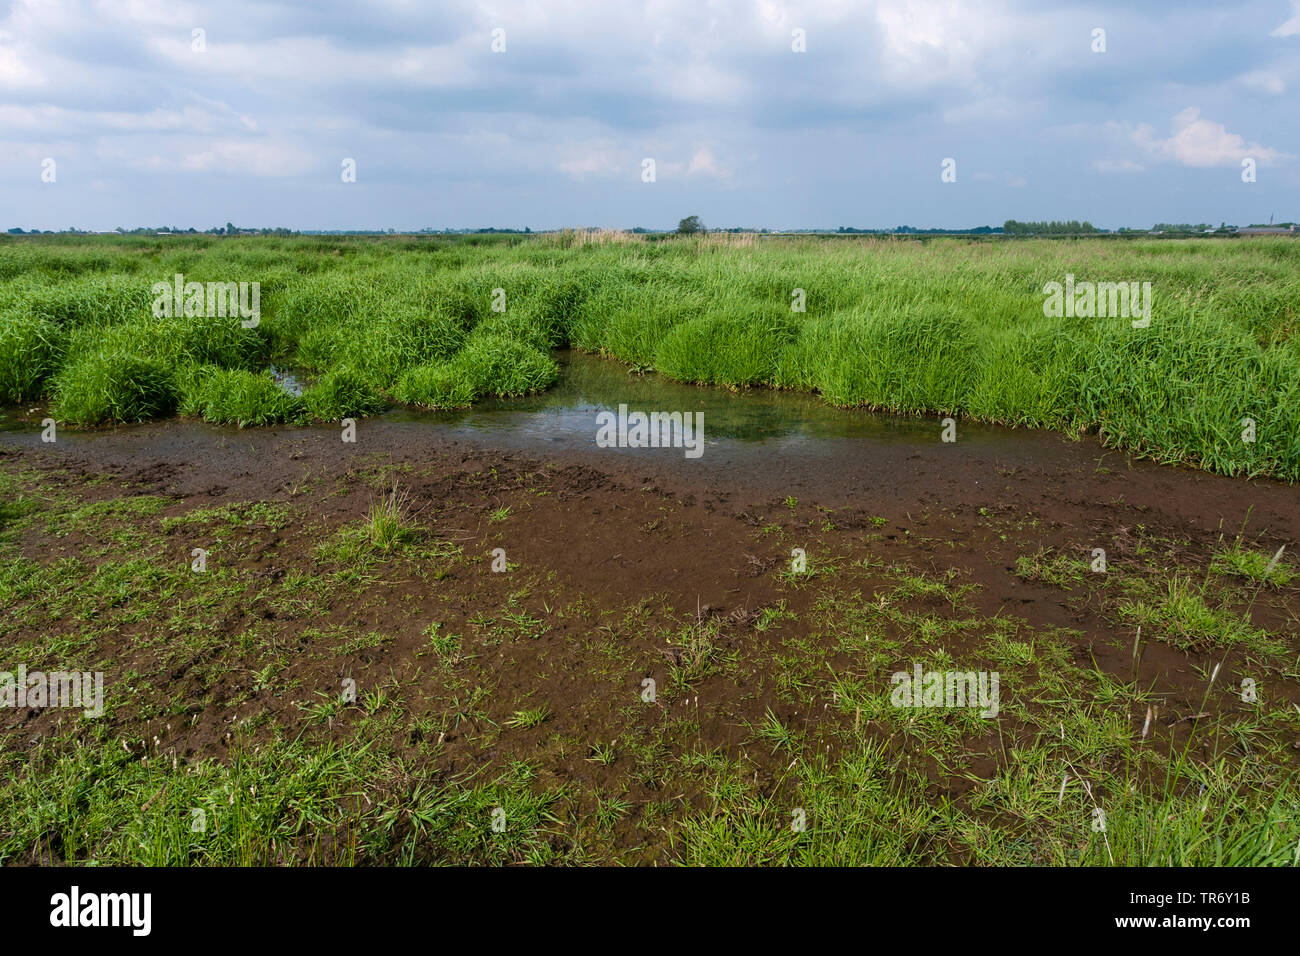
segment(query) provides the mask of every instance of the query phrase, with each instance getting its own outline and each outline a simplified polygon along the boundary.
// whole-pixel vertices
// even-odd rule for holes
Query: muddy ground
[[[308,706],[352,678],[361,689],[386,687],[403,700],[393,746],[432,779],[447,780],[529,758],[541,767],[537,785],[622,795],[632,809],[604,835],[604,859],[657,863],[674,858],[671,844],[648,836],[638,809],[666,800],[707,809],[707,787],[652,771],[641,748],[741,755],[774,789],[791,756],[765,744],[754,730],[771,717],[804,733],[802,747],[834,755],[863,720],[822,683],[828,670],[888,690],[889,673],[913,660],[905,620],[973,618],[977,626],[944,631],[936,644],[962,669],[987,660],[987,622],[1011,621],[1015,633],[1064,640],[1073,666],[1143,687],[1142,698],[1120,705],[1135,736],[1156,704],[1151,746],[1166,752],[1185,744],[1196,725],[1242,710],[1240,680],[1256,677],[1275,701],[1295,703],[1300,601],[1295,586],[1235,590],[1235,609],[1287,648],[1270,659],[1245,646],[1150,638],[1134,663],[1134,626],[1116,613],[1115,578],[1165,568],[1208,580],[1212,554],[1239,535],[1262,552],[1300,545],[1300,490],[1273,482],[1237,480],[1135,460],[1084,439],[1027,431],[1001,443],[845,442],[840,452],[810,460],[725,446],[689,461],[679,452],[530,446],[378,418],[359,421],[355,443],[343,443],[338,427],[234,430],[174,421],[93,433],[64,432],[52,446],[31,430],[0,432],[0,468],[37,493],[89,504],[160,498],[142,517],[107,507],[91,525],[35,519],[19,528],[11,547],[42,567],[72,556],[83,570],[143,557],[187,571],[193,548],[204,548],[222,596],[192,601],[198,574],[136,616],[123,611],[148,594],[131,590],[93,610],[42,614],[30,596],[4,642],[33,656],[91,628],[85,659],[104,664],[113,728],[143,748],[187,761],[226,757],[237,726],[257,741],[287,732],[346,739],[353,707],[314,721]],[[1006,766],[1016,740],[1038,735],[1029,694],[992,729],[966,736],[958,765],[914,745],[904,761],[928,779],[932,795],[958,799]],[[898,649],[865,669],[838,629],[856,627],[835,601],[886,605],[887,594],[912,616],[880,625]],[[413,531],[394,556],[357,558],[346,537],[396,485]],[[67,731],[67,713],[47,709],[0,713],[5,747],[22,749]],[[1109,570],[1074,575],[1068,583],[1037,579],[1016,562],[1037,553],[1089,563],[1104,548]],[[788,573],[792,549],[803,548],[814,571],[809,584]],[[1232,741],[1202,734],[1191,752],[1209,761]],[[897,594],[901,575],[914,573],[940,586]],[[244,516],[220,524],[183,518],[214,509]],[[429,652],[441,634],[459,637],[454,651]],[[654,705],[641,700],[646,677],[663,690]],[[703,627],[710,643],[707,662],[691,643]],[[545,712],[535,727],[515,715],[531,707]],[[495,548],[505,549],[508,571],[491,570]],[[622,743],[607,761],[598,747],[617,737]],[[50,847],[32,846],[27,861],[49,858]],[[1207,697],[1207,670],[1224,666]],[[892,748],[910,746],[881,727]],[[264,519],[248,503],[274,505]]]

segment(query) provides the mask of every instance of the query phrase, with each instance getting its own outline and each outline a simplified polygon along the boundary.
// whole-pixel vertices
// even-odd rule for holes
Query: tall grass
[[[15,403],[39,397],[49,377],[59,365],[67,341],[58,326],[47,320],[16,312],[0,315],[0,402]]]
[[[303,414],[304,400],[286,392],[269,372],[255,372],[206,366],[190,374],[184,384],[180,410],[185,414],[200,416],[207,421],[219,424],[234,424],[240,427],[276,424],[296,420]]]
[[[373,414],[382,410],[385,404],[382,398],[372,386],[365,375],[347,366],[332,368],[320,377],[302,396],[307,409],[311,416],[320,420],[335,421],[347,417],[358,417]]]
[[[111,348],[101,348],[79,354],[62,369],[53,384],[53,410],[60,419],[79,424],[136,423],[171,414],[177,409],[179,391],[174,370],[162,360]]]
[[[426,364],[410,369],[398,384],[396,391],[400,400],[406,403],[437,408],[450,408],[466,406],[485,396],[518,395],[547,388],[558,378],[558,365],[546,352],[536,346],[501,333],[472,336],[464,349],[448,362]]]
[[[180,381],[202,366],[253,372],[269,363],[301,369],[316,383],[306,396],[307,414],[326,419],[373,412],[390,400],[444,408],[547,387],[557,375],[549,350],[567,346],[608,356],[679,380],[734,388],[771,387],[815,391],[831,403],[915,414],[946,414],[1013,425],[1096,432],[1109,444],[1161,460],[1190,463],[1219,472],[1300,480],[1300,244],[1288,239],[1141,241],[901,241],[789,239],[734,242],[689,239],[662,241],[571,233],[544,237],[217,239],[205,237],[170,239],[47,237],[0,240],[0,395],[8,402],[57,395],[64,410],[84,408],[106,416],[168,414],[168,402],[97,401],[74,394],[79,386],[106,388],[106,378],[86,375],[89,354],[160,361]],[[191,280],[262,282],[263,320],[249,331],[230,319],[154,319],[149,288],[178,271]],[[1126,318],[1049,318],[1043,314],[1043,285],[1069,273],[1080,281],[1151,282],[1156,302],[1150,327],[1134,329]]]

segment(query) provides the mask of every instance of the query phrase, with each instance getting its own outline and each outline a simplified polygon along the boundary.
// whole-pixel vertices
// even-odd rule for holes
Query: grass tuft
[[[180,409],[184,414],[199,415],[206,421],[218,424],[234,424],[240,427],[276,424],[298,420],[302,413],[303,401],[285,391],[269,372],[252,372],[243,370],[206,367],[193,372],[186,384],[185,393]]]
[[[174,372],[164,361],[129,352],[104,349],[80,354],[59,373],[54,383],[54,412],[58,418],[75,424],[92,425],[115,422],[136,423],[173,414],[178,406],[179,392]]]

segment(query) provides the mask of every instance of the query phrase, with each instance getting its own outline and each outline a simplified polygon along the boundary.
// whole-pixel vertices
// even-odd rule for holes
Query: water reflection
[[[550,390],[536,395],[485,401],[468,410],[437,412],[400,408],[386,413],[385,420],[407,423],[436,423],[461,432],[509,433],[522,439],[560,441],[576,439],[594,443],[597,412],[626,405],[630,410],[704,412],[706,440],[797,446],[829,439],[858,439],[878,443],[939,441],[940,424],[937,417],[906,418],[854,409],[837,409],[808,393],[762,389],[731,391],[723,388],[683,385],[653,373],[635,374],[617,362],[572,351],[558,355],[562,363],[561,379]],[[961,441],[1005,432],[999,429],[961,422]]]

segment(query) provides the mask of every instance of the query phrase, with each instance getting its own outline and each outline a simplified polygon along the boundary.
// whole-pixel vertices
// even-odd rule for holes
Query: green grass
[[[497,333],[472,337],[464,349],[449,361],[436,365],[424,364],[411,369],[398,384],[397,395],[403,402],[435,408],[465,407],[481,397],[518,395],[541,390],[552,384],[558,376],[558,366],[548,354],[533,345]]]
[[[794,322],[772,309],[767,309],[767,314],[693,319],[675,326],[666,336],[655,352],[658,369],[678,381],[739,387],[767,384],[774,382],[778,359],[794,337]]]
[[[1147,635],[1165,640],[1182,650],[1220,650],[1239,646],[1265,654],[1279,654],[1285,649],[1261,629],[1253,626],[1248,618],[1229,607],[1224,601],[1188,576],[1174,574],[1162,591],[1158,585],[1138,585],[1138,596],[1121,601],[1118,608],[1120,618],[1132,624],[1143,626]]]
[[[869,543],[818,546],[828,572],[792,582],[772,574],[783,595],[744,624],[650,595],[612,601],[541,569],[487,575],[479,548],[462,557],[451,521],[433,524],[384,471],[370,483],[389,488],[366,512],[323,518],[309,500],[187,502],[19,471],[11,462],[0,469],[0,634],[14,662],[105,670],[106,716],[10,727],[0,753],[0,864],[293,865],[653,863],[695,865],[1296,865],[1300,815],[1294,748],[1300,715],[1283,689],[1294,662],[1292,618],[1255,628],[1241,607],[1248,599],[1293,608],[1285,586],[1232,572],[1273,556],[1227,558],[1222,573],[1205,574],[1204,561],[1155,569],[1126,559],[1111,584],[1067,562],[1083,548],[1029,551],[1024,571],[1045,583],[1117,590],[1114,624],[1126,657],[1134,622],[1145,640],[1168,640],[1187,672],[1205,671],[1203,691],[1098,665],[1082,636],[987,608],[964,574],[861,559]],[[1000,670],[1000,715],[893,707],[887,675],[916,661],[927,669]],[[449,566],[474,581],[467,597],[444,593],[437,571]],[[1137,529],[1137,553],[1187,556]],[[212,550],[206,575],[192,573],[186,556],[196,543]],[[1247,704],[1237,690],[1241,675],[1257,676],[1265,693]],[[659,681],[655,704],[638,697],[647,670]],[[1288,654],[1233,663],[1284,642]],[[802,507],[794,499],[768,507],[769,518]],[[357,678],[355,701],[339,694],[343,676]],[[1152,704],[1161,711],[1147,733],[1142,716]],[[334,487],[355,491],[355,472]],[[518,497],[482,504],[503,511]],[[290,660],[314,668],[290,675]]]
[[[683,381],[725,386],[792,388],[819,393],[828,403],[1099,434],[1104,442],[1132,452],[1228,474],[1300,480],[1300,340],[1295,335],[1300,287],[1300,245],[1290,240],[988,241],[945,239],[923,242],[797,239],[734,244],[723,237],[587,244],[566,236],[442,239],[175,238],[166,246],[135,239],[70,237],[0,238],[0,397],[12,401],[53,397],[71,422],[132,421],[171,414],[176,405],[143,360],[157,361],[181,383],[201,365],[253,372],[267,365],[303,369],[317,383],[303,396],[310,416],[328,420],[375,413],[390,401],[445,409],[548,388],[558,374],[549,350],[570,345]],[[257,329],[242,329],[237,319],[157,319],[150,312],[150,285],[177,271],[196,280],[259,281],[264,315]],[[1086,281],[1150,281],[1155,299],[1150,327],[1135,330],[1127,318],[1047,318],[1042,287],[1070,273]],[[282,407],[263,414],[228,415],[222,420],[281,421]],[[791,311],[794,289],[805,290],[806,312]]]
[[[1235,577],[1255,584],[1285,587],[1295,579],[1293,568],[1284,558],[1283,549],[1270,553],[1244,548],[1239,538],[1229,547],[1217,551],[1212,561],[1211,570],[1217,573]]]
[[[44,319],[12,312],[0,315],[0,402],[13,403],[39,398],[47,380],[60,363],[65,342],[58,326]]]
[[[105,742],[61,752],[45,747],[28,755],[24,765],[37,773],[16,774],[12,784],[0,790],[0,861],[11,862],[33,847],[47,863],[96,857],[134,865],[281,865],[292,862],[347,866],[364,859],[394,863],[563,863],[547,836],[555,794],[534,794],[518,779],[505,774],[491,782],[407,783],[398,769],[364,745],[314,745],[278,740],[258,748],[236,747],[228,764],[210,760],[176,765],[165,753],[148,760],[149,747],[138,740],[132,747]],[[15,754],[3,759],[15,771]]]
[[[92,425],[107,423],[136,423],[171,414],[177,409],[180,396],[174,371],[166,362],[131,352],[100,349],[79,354],[62,369],[53,383],[53,409],[58,418],[75,424]]]
[[[1091,566],[1087,560],[1072,558],[1067,554],[1052,553],[1046,550],[1040,550],[1032,555],[1023,555],[1016,559],[1016,574],[1026,580],[1048,583],[1068,591],[1072,585],[1081,582]]]
[[[414,539],[415,529],[413,521],[409,514],[407,495],[395,489],[372,505],[368,513],[366,526],[370,542],[374,547],[382,551],[391,551],[394,547]]]
[[[545,707],[531,708],[516,711],[511,719],[507,722],[507,726],[525,729],[530,729],[540,726],[550,715],[550,709]]]
[[[225,369],[206,366],[194,371],[187,382],[180,406],[181,413],[201,416],[204,420],[219,424],[234,424],[240,427],[284,423],[299,418],[303,411],[303,400],[288,393],[280,386],[269,372],[253,372],[240,369]]]
[[[347,366],[330,369],[302,394],[306,407],[312,416],[320,420],[334,421],[349,417],[361,417],[379,412],[384,408],[385,402],[363,374]]]

